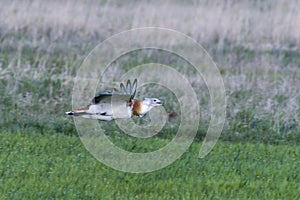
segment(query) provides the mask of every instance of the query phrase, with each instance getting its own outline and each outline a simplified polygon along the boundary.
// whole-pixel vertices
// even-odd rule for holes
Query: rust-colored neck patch
[[[141,115],[143,114],[142,112],[142,108],[143,102],[144,101],[140,100],[133,99],[132,102],[132,114],[135,115]]]

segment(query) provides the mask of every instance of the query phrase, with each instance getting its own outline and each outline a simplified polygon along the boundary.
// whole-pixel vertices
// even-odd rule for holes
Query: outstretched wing
[[[136,93],[137,84],[137,80],[136,78],[132,84],[131,84],[130,80],[127,81],[126,86],[126,88],[122,82],[120,85],[121,94],[128,95],[130,95],[130,99],[131,101],[134,97]]]
[[[125,87],[123,83],[120,84],[120,93],[108,93],[100,94],[94,97],[89,105],[83,108],[76,109],[72,111],[66,112],[68,115],[81,116],[87,118],[97,119],[102,120],[110,120],[118,118],[127,118],[131,117],[131,101],[134,97],[136,92],[137,84],[137,79],[135,79],[132,85],[129,79]]]
[[[108,93],[100,94],[96,96],[92,99],[92,104],[105,103],[111,103],[111,97],[114,96],[115,96],[114,100],[120,99],[120,101],[122,101],[127,100],[128,102],[132,100],[134,97],[136,93],[137,85],[137,80],[136,78],[132,84],[131,84],[130,80],[128,80],[125,87],[123,83],[120,83],[120,92]]]
[[[128,103],[131,99],[132,96],[129,94],[113,94],[107,93],[109,94],[99,94],[98,96],[94,97],[92,101],[92,105],[95,104],[111,104],[113,98],[113,101],[126,102]]]
[[[104,102],[109,101],[110,103],[111,99],[112,93],[108,93],[104,94],[100,94],[96,96],[92,99],[92,104],[97,104],[101,102]]]
[[[93,104],[90,105],[89,113],[91,114],[95,114],[105,116],[113,116],[113,118],[128,118],[129,113],[128,110],[128,106],[130,101],[131,95],[115,94],[100,94],[93,99]]]

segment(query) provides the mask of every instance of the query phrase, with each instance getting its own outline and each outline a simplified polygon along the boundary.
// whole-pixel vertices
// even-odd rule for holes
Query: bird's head
[[[145,98],[144,100],[144,104],[146,104],[148,106],[152,107],[157,106],[161,106],[162,104],[161,100],[160,100],[156,98]]]

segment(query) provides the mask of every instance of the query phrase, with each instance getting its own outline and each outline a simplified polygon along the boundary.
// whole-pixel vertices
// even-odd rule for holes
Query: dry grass
[[[125,1],[53,1],[47,2],[38,0],[10,1],[1,0],[0,15],[0,51],[0,90],[3,95],[0,99],[0,113],[3,117],[0,122],[12,121],[16,118],[20,120],[25,116],[40,118],[52,116],[61,116],[71,100],[72,79],[82,60],[95,45],[115,33],[136,27],[155,26],[170,28],[183,32],[203,44],[219,66],[223,76],[228,96],[228,113],[227,128],[234,126],[236,122],[245,120],[245,124],[250,123],[246,119],[249,114],[252,119],[267,119],[267,123],[279,134],[294,130],[296,125],[299,131],[300,118],[300,102],[299,98],[300,90],[299,64],[300,30],[300,15],[299,10],[300,4],[297,0],[293,0],[286,3],[280,0],[252,1],[203,1],[153,1],[147,2]],[[198,77],[189,77],[196,86],[204,83]],[[208,119],[210,110],[206,109],[202,115]],[[52,107],[40,112],[45,104]],[[10,109],[15,109],[19,113],[17,117]],[[203,101],[208,105],[209,101]]]
[[[39,0],[11,1],[6,2],[2,0],[0,11],[1,22],[0,23],[2,31],[13,30],[11,31],[27,30],[32,34],[38,36],[40,31],[44,32],[51,29],[53,33],[53,37],[59,37],[69,30],[76,31],[86,34],[97,34],[103,37],[107,37],[114,33],[136,27],[153,26],[165,27],[177,30],[189,35],[202,43],[206,41],[219,40],[221,45],[227,41],[237,44],[248,45],[254,47],[297,47],[300,43],[300,28],[296,24],[300,24],[299,1],[293,0],[288,3],[280,0],[252,1],[238,1],[230,0],[221,2],[216,0],[208,1],[154,1],[150,2],[122,1],[72,1],[74,0],[44,2]]]

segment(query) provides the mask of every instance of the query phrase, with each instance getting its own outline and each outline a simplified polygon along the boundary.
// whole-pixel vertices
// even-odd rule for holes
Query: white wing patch
[[[85,118],[102,120],[109,121],[115,119],[128,118],[132,118],[132,104],[131,102],[136,92],[137,84],[137,80],[135,79],[132,85],[129,79],[125,87],[122,82],[120,85],[120,93],[113,93],[100,94],[92,99],[92,103],[85,107],[87,109],[82,109],[82,108],[71,111],[66,112],[66,114],[76,116],[80,116]]]

